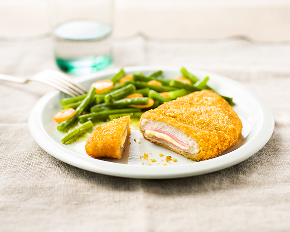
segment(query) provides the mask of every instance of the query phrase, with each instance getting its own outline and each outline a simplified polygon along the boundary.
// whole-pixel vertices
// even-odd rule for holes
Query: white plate
[[[151,143],[144,139],[138,130],[132,130],[131,140],[131,144],[128,148],[126,153],[121,160],[111,160],[113,159],[101,160],[92,158],[87,155],[84,148],[85,140],[69,145],[63,145],[60,140],[64,135],[56,129],[57,125],[52,118],[54,114],[61,109],[60,100],[64,95],[57,91],[49,93],[42,97],[37,103],[30,114],[29,123],[30,132],[36,142],[47,152],[56,158],[64,162],[80,168],[94,172],[115,176],[135,178],[162,179],[160,178],[175,178],[199,175],[216,171],[232,166],[241,162],[253,155],[265,145],[271,136],[274,128],[274,119],[271,110],[262,99],[252,92],[238,83],[225,77],[212,73],[194,70],[188,70],[199,78],[210,77],[209,85],[220,93],[224,95],[233,97],[236,104],[233,108],[244,121],[243,123],[248,131],[243,130],[246,138],[237,149],[227,151],[223,155],[213,159],[199,162],[192,162],[180,155],[159,146]],[[124,69],[128,74],[143,72],[144,74],[151,73],[158,70],[163,70],[165,78],[169,78],[180,76],[180,68],[164,67],[129,67]],[[83,78],[79,81],[84,87],[88,88],[91,83],[99,79],[104,79],[109,78],[120,70],[116,69],[103,71]],[[169,163],[164,160],[167,155],[177,159],[178,161]],[[144,153],[149,154],[148,161],[141,157]],[[156,162],[151,162],[151,159],[156,159]],[[163,157],[158,156],[163,153]]]

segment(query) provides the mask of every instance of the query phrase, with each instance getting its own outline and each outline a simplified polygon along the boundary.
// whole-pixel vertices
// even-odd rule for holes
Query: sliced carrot
[[[72,117],[76,114],[76,110],[72,108],[68,108],[66,109],[65,109],[55,114],[53,117],[54,118],[56,122],[60,123],[67,120],[68,119]]]
[[[162,83],[158,81],[154,80],[152,80],[147,83],[151,85],[162,86]]]
[[[161,96],[168,98],[170,98],[169,92],[163,92],[158,94],[162,95]]]
[[[191,84],[191,81],[188,79],[184,77],[175,77],[174,80],[189,84]]]
[[[150,102],[146,105],[131,105],[135,108],[141,108],[139,109],[144,108],[148,108],[152,106],[153,106],[154,102],[154,100],[150,98],[149,101]]]
[[[123,77],[121,80],[120,79],[118,83],[120,84],[124,82],[132,80],[133,76],[132,74],[127,76]]]
[[[99,80],[101,81],[97,81],[92,84],[91,87],[95,87],[96,89],[96,93],[101,93],[105,91],[107,91],[113,88],[114,84],[111,80]]]
[[[140,93],[135,93],[133,94],[132,94],[126,97],[127,98],[139,98],[144,96]]]

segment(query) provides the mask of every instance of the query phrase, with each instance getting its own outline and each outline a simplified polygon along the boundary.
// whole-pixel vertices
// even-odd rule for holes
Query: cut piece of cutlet
[[[130,116],[125,116],[120,118],[119,118],[109,122],[103,125],[98,126],[90,136],[85,146],[86,153],[91,156],[95,158],[99,158],[104,157],[121,159],[124,154],[128,139],[130,135],[130,129],[129,125],[130,121]]]
[[[216,157],[229,148],[236,144],[240,140],[242,128],[242,123],[237,114],[228,103],[228,102],[211,90],[203,90],[179,98],[173,101],[164,103],[157,108],[146,112],[142,115],[139,124],[140,130],[145,139],[162,146],[193,160],[198,161],[205,160]]]

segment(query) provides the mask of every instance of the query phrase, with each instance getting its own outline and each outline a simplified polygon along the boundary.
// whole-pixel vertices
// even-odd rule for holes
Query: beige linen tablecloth
[[[274,133],[266,146],[246,161],[224,170],[209,174],[179,179],[161,180],[143,180],[113,177],[82,170],[59,161],[41,149],[30,135],[27,123],[30,111],[41,96],[48,92],[52,88],[36,83],[21,85],[0,81],[0,231],[133,231],[147,232],[157,231],[290,231],[290,104],[290,44],[256,44],[245,40],[183,41],[162,41],[146,39],[138,36],[114,42],[116,67],[139,65],[163,65],[182,66],[215,72],[236,80],[262,97],[273,110],[276,123]],[[21,42],[0,41],[0,73],[21,76],[28,76],[47,68],[55,68],[52,53],[52,45],[49,37],[40,40]]]

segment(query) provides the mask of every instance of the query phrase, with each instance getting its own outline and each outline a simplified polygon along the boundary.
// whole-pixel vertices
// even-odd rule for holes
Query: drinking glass
[[[71,74],[80,75],[86,74],[98,71],[108,67],[112,62],[112,32],[113,10],[113,0],[48,0],[49,6],[50,20],[53,38],[55,59],[57,66],[63,71]]]

